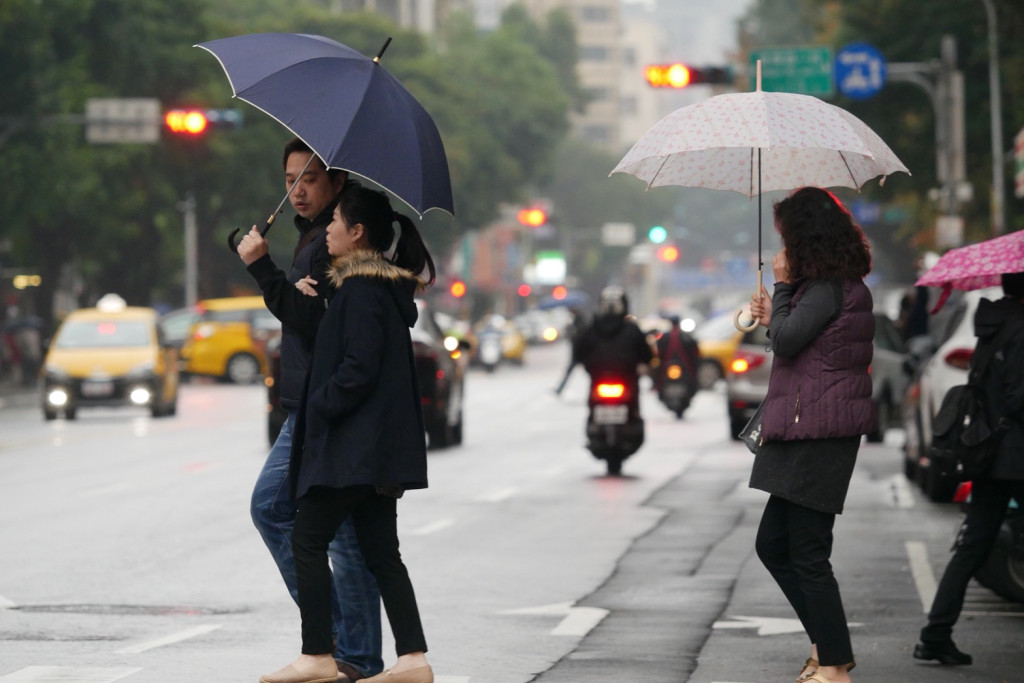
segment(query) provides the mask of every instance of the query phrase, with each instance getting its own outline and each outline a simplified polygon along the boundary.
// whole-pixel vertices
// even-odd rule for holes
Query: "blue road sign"
[[[853,99],[867,99],[877,94],[885,84],[886,76],[886,62],[880,51],[872,45],[865,43],[852,43],[843,47],[836,53],[834,67],[836,86],[841,93]]]

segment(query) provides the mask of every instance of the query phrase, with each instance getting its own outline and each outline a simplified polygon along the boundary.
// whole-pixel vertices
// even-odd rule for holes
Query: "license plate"
[[[688,392],[687,388],[681,384],[670,384],[665,387],[664,392],[666,396],[674,398],[679,397],[685,397]]]
[[[84,397],[107,397],[113,395],[114,389],[114,385],[112,381],[106,380],[84,380],[81,386],[81,392]]]
[[[619,424],[625,424],[628,420],[628,406],[624,405],[595,405],[593,411],[593,422],[600,425]]]

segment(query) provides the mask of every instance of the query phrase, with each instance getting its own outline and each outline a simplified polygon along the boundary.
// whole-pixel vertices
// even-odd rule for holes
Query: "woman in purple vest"
[[[874,325],[872,296],[862,280],[872,267],[868,242],[848,211],[829,191],[807,186],[776,203],[773,216],[784,248],[773,257],[774,292],[769,299],[766,289],[750,300],[751,315],[768,328],[774,359],[762,417],[762,448],[755,458],[749,486],[770,493],[756,538],[757,554],[785,594],[809,636],[812,648],[797,681],[848,683],[854,660],[844,609],[830,562],[835,516],[842,511],[862,435],[872,431],[876,421],[869,367],[872,358]]]

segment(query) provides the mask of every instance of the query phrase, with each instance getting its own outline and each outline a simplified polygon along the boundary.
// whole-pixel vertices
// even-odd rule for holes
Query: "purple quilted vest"
[[[871,397],[872,385],[869,369],[873,353],[874,318],[871,293],[860,279],[843,281],[843,303],[840,315],[833,321],[794,358],[774,357],[762,422],[764,440],[799,440],[856,436],[874,431],[876,423],[875,407]],[[792,299],[792,308],[796,311],[807,284],[798,288]]]

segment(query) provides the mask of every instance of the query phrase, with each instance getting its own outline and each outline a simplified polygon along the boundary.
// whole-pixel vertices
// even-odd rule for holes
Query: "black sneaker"
[[[971,655],[960,651],[955,645],[952,640],[941,643],[930,643],[922,642],[917,644],[913,651],[913,658],[920,660],[936,660],[943,665],[971,665],[973,660]]]

